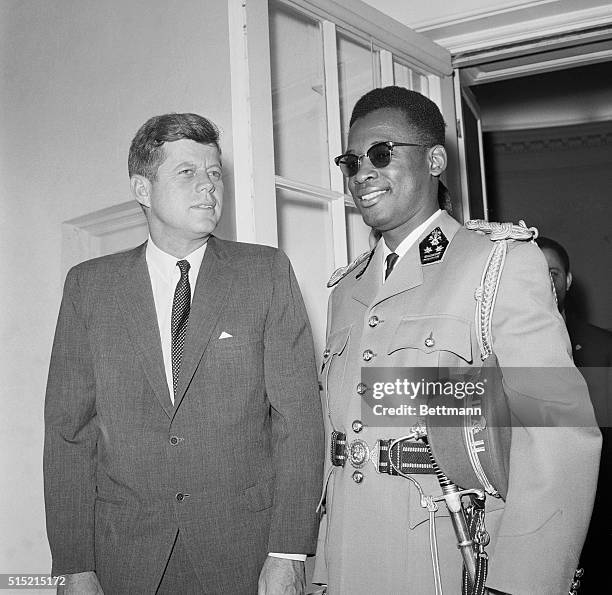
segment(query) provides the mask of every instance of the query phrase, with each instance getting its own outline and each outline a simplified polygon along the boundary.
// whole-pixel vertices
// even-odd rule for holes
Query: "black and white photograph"
[[[0,592],[69,595],[601,595],[612,591],[608,554],[612,540],[612,209],[612,0],[40,0],[0,0],[0,222],[1,268],[0,447]]]

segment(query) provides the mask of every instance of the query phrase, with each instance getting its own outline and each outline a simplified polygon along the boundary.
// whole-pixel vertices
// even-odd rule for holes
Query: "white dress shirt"
[[[416,228],[405,238],[400,243],[393,252],[399,255],[394,267],[395,268],[401,259],[414,244],[427,227],[428,227],[439,217],[443,210],[438,210],[425,221]],[[385,282],[384,274],[385,276],[386,260],[387,256],[392,253],[386,244],[383,238],[383,247],[382,256],[383,262],[382,271],[382,282]]]
[[[146,248],[146,260],[151,281],[161,342],[165,373],[171,399],[174,404],[173,380],[171,352],[171,319],[173,302],[176,286],[180,278],[180,270],[176,263],[180,260],[186,260],[190,263],[189,278],[192,300],[198,275],[207,244],[202,246],[182,259],[177,258],[164,252],[154,244],[150,236]]]
[[[186,260],[190,263],[189,276],[189,281],[191,289],[191,300],[193,300],[195,286],[207,245],[205,244],[182,259],[178,259],[157,247],[149,235],[145,256],[152,287],[161,342],[165,373],[170,396],[174,404],[174,398],[171,351],[171,319],[173,302],[176,286],[180,278],[180,270],[176,263],[180,260]],[[306,554],[291,554],[269,553],[270,556],[301,561],[305,561]]]

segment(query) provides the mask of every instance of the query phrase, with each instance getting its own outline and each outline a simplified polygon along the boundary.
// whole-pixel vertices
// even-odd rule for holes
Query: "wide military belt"
[[[408,474],[434,474],[435,472],[427,445],[423,443],[406,439],[398,441],[391,438],[385,439],[378,439],[372,446],[362,439],[356,439],[347,444],[346,433],[333,431],[331,438],[331,463],[335,466],[344,467],[347,462],[356,469],[361,469],[369,462],[373,464],[377,472],[391,475]]]

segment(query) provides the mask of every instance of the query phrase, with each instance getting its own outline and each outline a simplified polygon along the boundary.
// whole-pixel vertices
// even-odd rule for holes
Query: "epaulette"
[[[485,234],[490,234],[490,241],[508,240],[533,241],[538,237],[538,232],[537,228],[533,227],[528,228],[523,220],[520,220],[518,224],[493,222],[479,220],[468,220],[465,224],[466,229],[476,231]]]
[[[347,275],[361,264],[370,258],[374,250],[370,250],[363,253],[346,266],[336,269],[331,276],[327,283],[327,287],[331,288]]]

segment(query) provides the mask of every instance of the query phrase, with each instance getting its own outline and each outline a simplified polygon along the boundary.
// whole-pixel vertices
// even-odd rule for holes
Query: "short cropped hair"
[[[570,260],[567,252],[562,245],[555,241],[549,238],[543,236],[539,236],[535,240],[538,246],[542,249],[547,249],[551,250],[557,254],[563,265],[565,270],[566,274],[570,272]]]
[[[156,180],[158,168],[163,162],[166,156],[163,147],[163,143],[186,139],[192,140],[201,144],[214,145],[220,153],[219,136],[219,130],[213,122],[199,115],[191,113],[173,113],[152,117],[143,124],[134,137],[130,146],[128,160],[128,171],[131,178],[134,174],[141,175],[152,181]]]
[[[435,103],[420,93],[398,86],[388,86],[383,88],[375,88],[364,95],[358,100],[353,109],[350,121],[350,127],[357,120],[376,110],[384,108],[393,108],[401,111],[410,125],[415,127],[420,141],[432,145],[444,145],[445,139],[445,122],[439,109]]]

